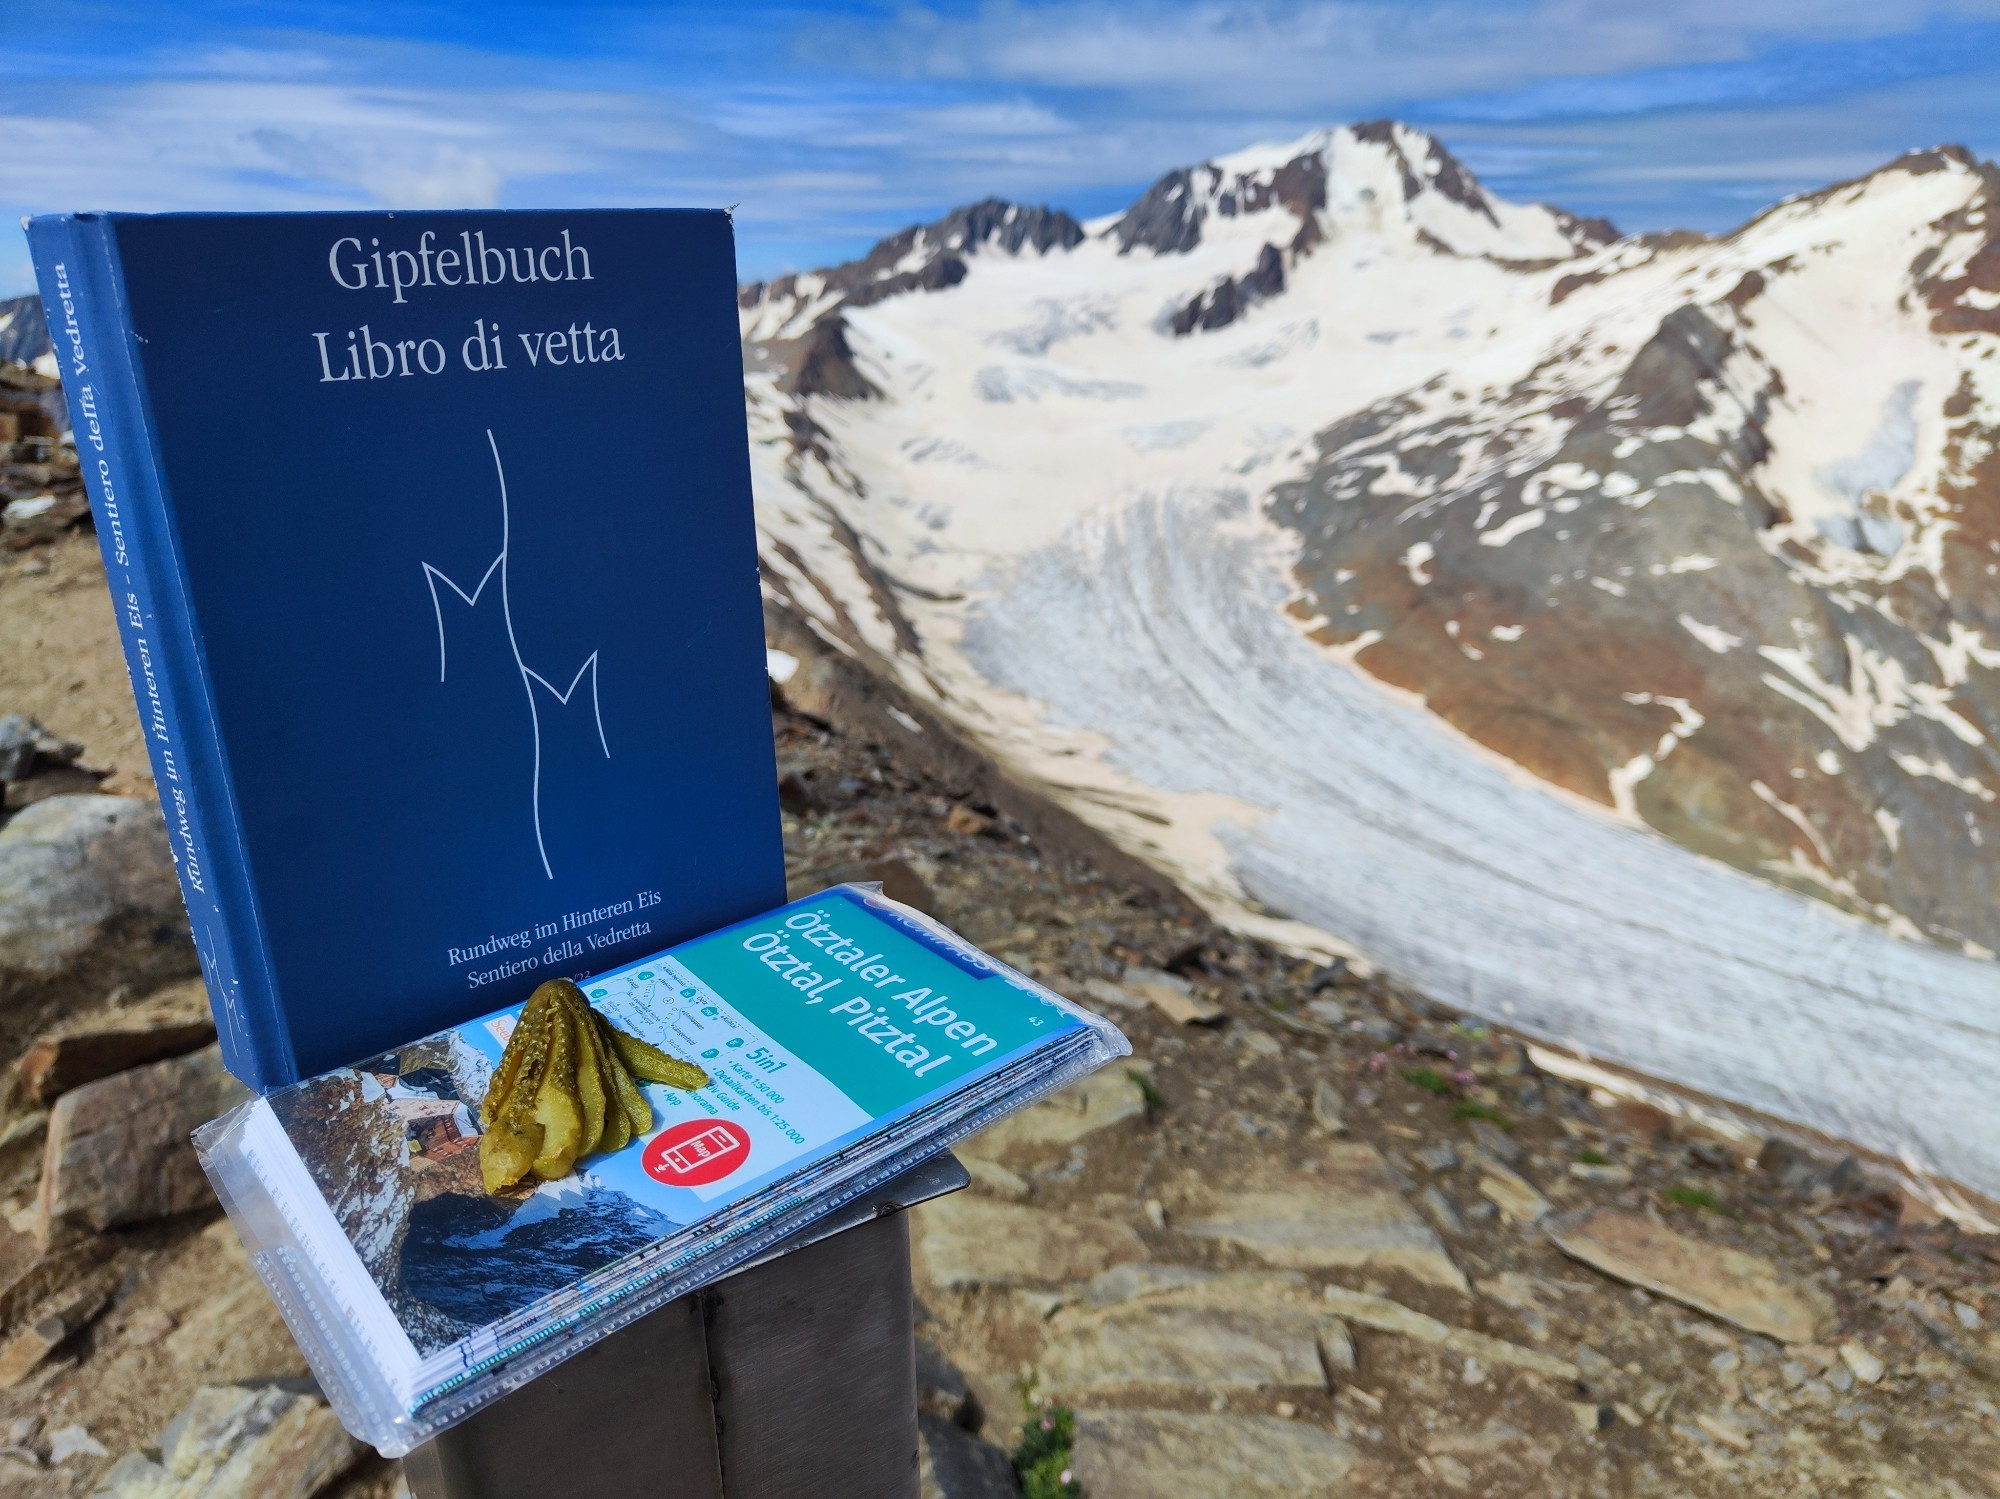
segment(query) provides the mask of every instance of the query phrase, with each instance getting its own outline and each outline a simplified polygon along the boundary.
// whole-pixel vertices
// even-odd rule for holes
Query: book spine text
[[[190,689],[181,679],[194,660],[194,647],[171,586],[164,518],[156,476],[149,472],[136,374],[119,327],[114,269],[101,223],[65,217],[36,219],[30,226],[31,247],[71,419],[79,463],[93,511],[121,640],[194,941],[215,1016],[225,1064],[240,1078],[258,1088],[288,1081],[283,1029],[250,1022],[242,972],[222,915],[226,871],[219,869],[203,819],[209,799],[195,791],[201,748],[190,744],[181,705]]]

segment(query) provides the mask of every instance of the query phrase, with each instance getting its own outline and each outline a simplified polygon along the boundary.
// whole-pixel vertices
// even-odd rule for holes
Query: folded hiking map
[[[392,1456],[652,1307],[754,1256],[799,1226],[1012,1109],[1130,1049],[1117,1030],[870,889],[844,885],[584,981],[587,1004],[612,1025],[708,1072],[705,1087],[643,1086],[653,1127],[616,1152],[583,1158],[569,1175],[492,1194],[481,1182],[480,1106],[522,1008],[517,1005],[253,1100],[198,1134],[203,1162],[328,1395],[348,1427]]]

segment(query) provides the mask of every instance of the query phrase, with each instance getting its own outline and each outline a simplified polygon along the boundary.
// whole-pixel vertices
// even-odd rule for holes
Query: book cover
[[[255,1086],[277,1086],[519,1000],[548,974],[603,971],[784,899],[748,474],[730,222],[719,212],[639,211],[97,216],[35,220],[31,237],[159,786],[231,1066]]]
[[[709,1085],[691,1091],[646,1084],[653,1125],[618,1151],[583,1157],[569,1175],[489,1193],[480,1174],[480,1110],[521,1009],[516,1005],[268,1095],[246,1133],[250,1158],[350,1323],[366,1328],[384,1374],[406,1403],[592,1300],[635,1278],[640,1263],[779,1190],[793,1201],[813,1192],[815,1175],[866,1148],[937,1131],[989,1101],[1011,1109],[1065,1059],[1125,1049],[1118,1033],[879,895],[839,886],[585,981],[586,1002],[613,1025],[707,1071]]]

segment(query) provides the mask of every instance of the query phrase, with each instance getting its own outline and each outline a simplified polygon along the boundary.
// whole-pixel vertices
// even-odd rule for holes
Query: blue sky
[[[745,278],[847,258],[890,230],[992,193],[1091,214],[1123,205],[1165,169],[1328,123],[1392,115],[1434,130],[1499,192],[1611,217],[1624,229],[1728,227],[1777,197],[1870,169],[1908,147],[1956,140],[1989,157],[2000,153],[2000,0],[1337,0],[1333,3],[1240,3],[1236,0],[783,4],[487,3],[69,3],[8,0],[0,63],[0,296],[32,284],[17,217],[31,211],[633,204],[736,205]]]

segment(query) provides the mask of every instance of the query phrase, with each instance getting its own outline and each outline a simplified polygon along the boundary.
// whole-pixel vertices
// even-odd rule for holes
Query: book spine
[[[71,417],[79,463],[91,503],[130,679],[225,1063],[245,1083],[262,1090],[294,1080],[289,1038],[265,981],[263,954],[240,952],[237,944],[256,931],[244,861],[228,856],[241,846],[210,825],[230,801],[218,743],[189,712],[206,698],[198,646],[175,572],[170,523],[144,417],[144,402],[124,311],[109,223],[100,219],[64,216],[32,220],[30,244]],[[225,918],[226,907],[250,920]]]

